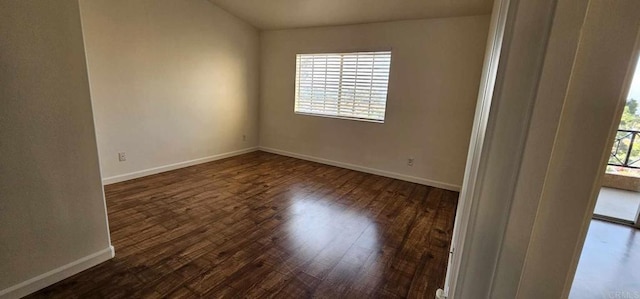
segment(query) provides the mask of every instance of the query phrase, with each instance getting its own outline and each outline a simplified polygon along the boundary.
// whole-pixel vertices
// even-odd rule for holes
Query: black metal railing
[[[616,136],[608,163],[608,165],[613,166],[625,167],[629,168],[640,169],[640,131],[632,130],[618,130]]]

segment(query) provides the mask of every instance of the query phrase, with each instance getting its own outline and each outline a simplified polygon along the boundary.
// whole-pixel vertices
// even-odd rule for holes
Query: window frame
[[[338,119],[364,122],[380,124],[384,124],[387,119],[387,113],[392,69],[391,66],[393,58],[393,53],[392,48],[382,48],[378,49],[354,49],[339,51],[312,51],[298,52],[295,54],[294,77],[294,101],[293,106],[294,114],[298,115]],[[301,111],[297,111],[298,101],[298,93],[299,89],[298,80],[298,59],[299,55],[339,55],[365,53],[375,53],[378,52],[389,52],[389,65],[386,93],[384,101],[385,105],[383,117],[382,119],[367,118],[354,116],[348,116],[336,115],[317,113],[313,113]],[[342,76],[339,80],[342,81]]]

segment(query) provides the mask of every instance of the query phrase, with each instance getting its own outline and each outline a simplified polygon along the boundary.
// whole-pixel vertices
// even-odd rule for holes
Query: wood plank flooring
[[[105,186],[112,242],[116,249],[115,258],[33,294],[31,298],[369,298],[434,298],[435,290],[443,285],[458,193],[383,177],[262,152],[256,152],[121,183]]]

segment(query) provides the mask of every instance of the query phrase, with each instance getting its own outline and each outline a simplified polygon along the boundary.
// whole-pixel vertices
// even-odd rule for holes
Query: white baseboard
[[[0,290],[0,298],[5,299],[21,298],[36,291],[58,282],[110,259],[114,257],[115,253],[113,246],[109,246],[109,247],[97,252],[47,272],[3,290]]]
[[[367,173],[378,175],[401,180],[425,185],[448,190],[460,192],[461,186],[428,179],[411,176],[398,173],[381,170],[353,164],[336,161],[302,154],[295,153],[277,149],[266,147],[259,147],[259,150],[276,154],[320,163],[344,168]]]
[[[152,168],[120,175],[104,178],[102,179],[103,185],[112,184],[151,175],[173,170],[222,159],[234,156],[251,152],[258,150],[258,146],[244,149],[206,157],[172,164]]]
[[[182,162],[172,164],[129,173],[110,177],[103,179],[103,184],[106,185],[134,179],[159,173],[213,161],[243,154],[259,150],[272,153],[291,157],[320,163],[344,168],[364,172],[392,178],[416,183],[454,191],[460,191],[461,186],[428,179],[411,176],[398,173],[381,170],[353,164],[336,161],[317,157],[300,154],[272,148],[266,147],[253,147],[240,150],[211,156]]]

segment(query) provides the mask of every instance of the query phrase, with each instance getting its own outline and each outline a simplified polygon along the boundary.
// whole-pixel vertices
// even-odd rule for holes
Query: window
[[[383,51],[381,52],[329,53],[317,54],[297,54],[296,62],[295,113],[344,118],[380,122],[384,122],[391,57],[391,51]]]

